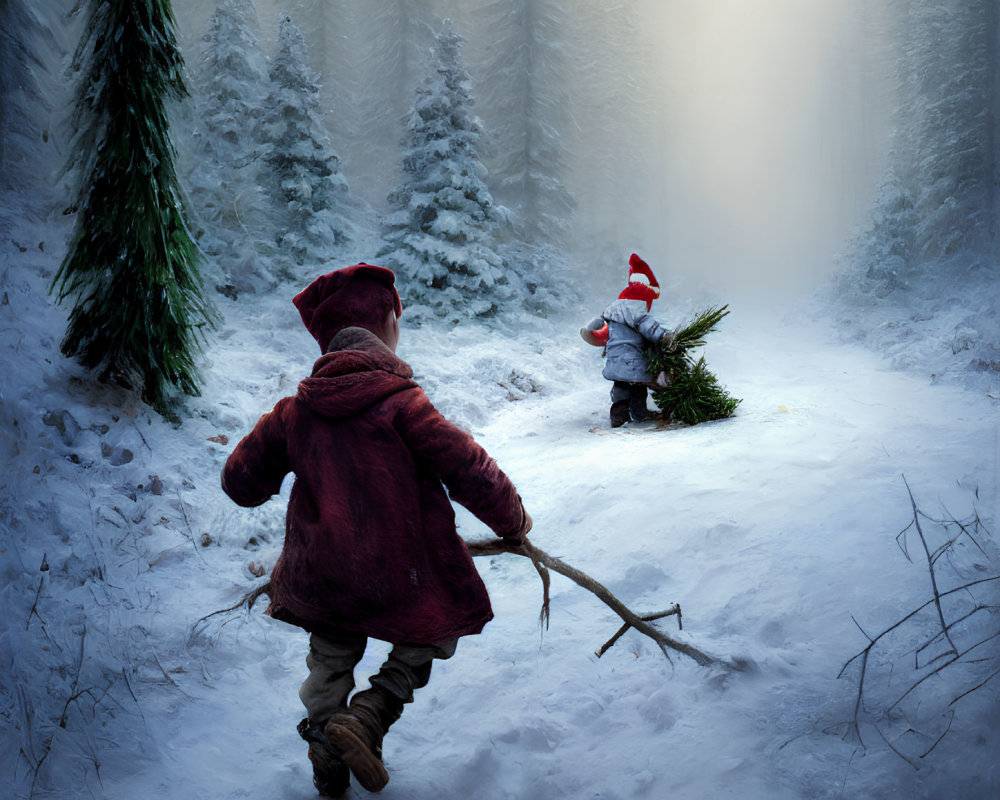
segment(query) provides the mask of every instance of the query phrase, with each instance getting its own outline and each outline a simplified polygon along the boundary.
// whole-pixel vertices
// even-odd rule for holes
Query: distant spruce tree
[[[497,228],[509,221],[509,212],[495,202],[485,180],[487,172],[476,152],[481,134],[481,123],[472,113],[468,74],[459,56],[462,39],[447,22],[436,38],[434,70],[417,93],[405,135],[402,168],[406,181],[389,192],[388,201],[395,210],[386,217],[385,246],[378,255],[382,263],[398,271],[402,290],[410,302],[432,307],[438,315],[487,316],[498,310],[501,301],[513,294],[504,265],[492,242]]]
[[[320,103],[318,76],[309,69],[305,39],[291,18],[286,15],[279,22],[278,51],[272,62],[269,75],[271,89],[265,102],[266,113],[263,120],[265,148],[263,160],[268,168],[262,179],[284,214],[284,221],[278,237],[280,247],[295,264],[322,262],[329,258],[329,249],[349,239],[350,224],[345,214],[348,183],[341,171],[340,158],[333,148],[323,121]]]
[[[887,174],[873,205],[871,226],[853,243],[853,256],[881,296],[929,275],[959,275],[979,269],[995,274],[1000,225],[1000,181],[995,139],[998,122],[996,68],[1000,46],[1000,8],[994,0],[971,0],[961,3],[894,0],[897,96],[893,111]]]
[[[220,267],[223,282],[234,292],[267,290],[276,284],[260,255],[268,253],[272,220],[268,216],[266,199],[257,177],[263,146],[259,138],[267,79],[264,56],[257,39],[258,20],[252,0],[219,0],[204,35],[205,48],[195,84],[196,119],[192,134],[194,152],[188,152],[185,174],[199,245],[211,261]]]
[[[41,99],[37,84],[32,73],[36,60],[33,50],[39,24],[31,7],[25,0],[0,0],[0,16],[4,20],[0,31],[0,97],[4,98],[0,105],[0,191],[11,189],[22,181],[27,172],[28,153],[37,148],[38,126],[30,117],[29,108]],[[0,219],[7,212],[5,204],[0,204]]]
[[[143,399],[163,413],[167,409],[172,387],[190,395],[199,393],[194,359],[207,327],[214,325],[214,312],[203,295],[196,248],[186,224],[174,163],[166,102],[186,95],[170,0],[90,0],[90,17],[73,62],[81,76],[73,121],[76,129],[71,165],[80,170],[77,218],[69,249],[51,286],[60,300],[75,299],[61,351],[100,371],[100,377],[140,392]]]
[[[996,94],[998,49],[1000,45],[1000,10],[995,0],[968,0],[962,3],[902,2],[903,56],[903,92],[900,109],[906,119],[904,132],[907,162],[916,217],[915,254],[918,264],[939,265],[957,254],[963,254],[955,265],[960,269],[982,267],[996,275],[996,252],[1000,198],[995,133],[998,122]]]
[[[201,117],[209,136],[204,147],[217,153],[220,158],[238,161],[249,157],[258,145],[254,130],[262,116],[266,76],[264,60],[256,34],[258,23],[252,0],[219,0],[203,38],[206,45],[201,70],[203,90]]]
[[[559,130],[568,127],[572,104],[567,90],[570,46],[567,41],[571,18],[581,11],[558,0],[489,0],[478,10],[492,34],[485,65],[489,79],[480,89],[484,108],[488,110],[495,152],[490,165],[497,196],[510,210],[515,233],[525,244],[564,246],[577,203],[562,179],[567,172],[568,148]]]

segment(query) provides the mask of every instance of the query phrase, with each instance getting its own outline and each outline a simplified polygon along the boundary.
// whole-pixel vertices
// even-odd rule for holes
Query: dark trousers
[[[621,381],[614,381],[611,391],[611,400],[613,405],[620,402],[627,402],[628,411],[633,421],[640,421],[649,415],[647,404],[647,385],[643,383],[632,383]]]

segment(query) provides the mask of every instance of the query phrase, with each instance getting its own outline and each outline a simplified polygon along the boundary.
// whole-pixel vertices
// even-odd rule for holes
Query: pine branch
[[[653,401],[666,415],[691,425],[732,416],[741,400],[730,396],[707,367],[703,356],[696,361],[689,351],[705,344],[705,338],[729,312],[728,305],[706,309],[696,316],[687,326],[675,332],[673,341],[668,348],[658,343],[647,350],[648,369],[651,374],[665,373],[669,379],[667,387],[653,392]]]
[[[675,334],[675,345],[683,350],[705,345],[705,338],[708,334],[716,329],[719,322],[730,313],[728,304],[720,307],[711,307],[697,315],[693,321]]]

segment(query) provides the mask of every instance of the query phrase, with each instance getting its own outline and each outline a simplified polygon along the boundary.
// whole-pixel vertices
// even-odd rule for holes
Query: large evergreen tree
[[[272,62],[269,74],[271,89],[265,103],[264,136],[266,147],[263,159],[269,170],[262,179],[286,215],[278,243],[295,264],[322,262],[330,257],[330,249],[349,238],[350,224],[345,214],[348,184],[340,169],[340,158],[332,146],[322,118],[318,78],[309,68],[305,39],[296,24],[286,14],[279,24],[278,51]]]
[[[78,214],[69,250],[52,284],[60,300],[75,299],[61,349],[109,379],[140,392],[143,399],[160,410],[166,410],[172,388],[196,395],[197,378],[194,360],[205,326],[213,323],[213,312],[202,294],[196,248],[185,222],[169,133],[167,102],[186,93],[170,0],[91,0],[89,21],[73,63],[81,75],[75,112],[74,166],[79,169]]]
[[[494,232],[509,219],[507,210],[495,203],[485,180],[487,172],[477,153],[482,123],[471,113],[472,99],[468,88],[469,77],[460,57],[462,39],[447,22],[436,38],[433,72],[419,90],[408,122],[402,166],[406,181],[392,190],[387,198],[395,211],[387,216],[386,246],[379,254],[382,263],[400,272],[402,288],[409,301],[428,305],[444,316],[457,309],[460,316],[490,315],[511,291],[504,266],[493,245]]]

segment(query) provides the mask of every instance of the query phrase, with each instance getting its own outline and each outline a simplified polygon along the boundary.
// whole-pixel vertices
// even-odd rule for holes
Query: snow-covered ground
[[[529,562],[511,555],[476,559],[491,594],[497,618],[435,672],[385,740],[389,798],[602,798],[994,798],[1000,795],[999,679],[951,702],[996,671],[997,640],[987,641],[970,655],[995,660],[946,670],[921,684],[894,713],[878,714],[915,679],[913,651],[934,633],[933,605],[878,644],[868,660],[862,748],[851,734],[859,672],[840,668],[875,636],[933,597],[928,562],[913,528],[896,541],[914,515],[904,477],[921,509],[936,518],[979,516],[991,531],[997,521],[998,421],[994,396],[892,369],[880,355],[843,341],[835,324],[810,300],[789,307],[784,316],[739,298],[705,352],[710,366],[742,404],[732,419],[672,430],[607,430],[608,389],[597,350],[584,344],[575,330],[609,299],[599,297],[561,321],[525,318],[509,329],[405,327],[399,349],[442,412],[471,430],[513,478],[535,520],[534,544],[595,577],[637,612],[655,612],[680,603],[685,629],[666,619],[663,629],[721,659],[747,659],[745,671],[701,667],[680,654],[668,661],[651,641],[630,631],[600,659],[593,654],[619,627],[619,619],[592,595],[554,574],[551,627],[539,632],[541,584]],[[252,512],[232,505],[218,487],[218,472],[238,438],[309,370],[316,350],[289,300],[297,286],[266,296],[216,299],[225,319],[203,359],[203,396],[189,401],[183,425],[173,426],[111,388],[91,385],[82,369],[58,355],[65,315],[46,295],[58,247],[4,241],[0,311],[0,434],[5,469],[0,481],[0,784],[3,797],[199,800],[314,797],[304,743],[296,736],[307,636],[254,610],[213,616],[261,581],[250,568],[272,566],[281,547],[283,496]],[[971,527],[955,546],[935,563],[939,591],[999,573],[996,538]],[[998,631],[997,618],[983,611],[950,630],[959,650]],[[996,605],[1000,594],[996,580],[945,598],[943,612],[952,620],[975,598]],[[671,326],[708,303],[678,298],[653,309]],[[375,642],[357,674],[361,687],[387,649]],[[471,540],[491,534],[463,511],[460,532]],[[920,518],[931,548],[942,542],[942,527]]]

